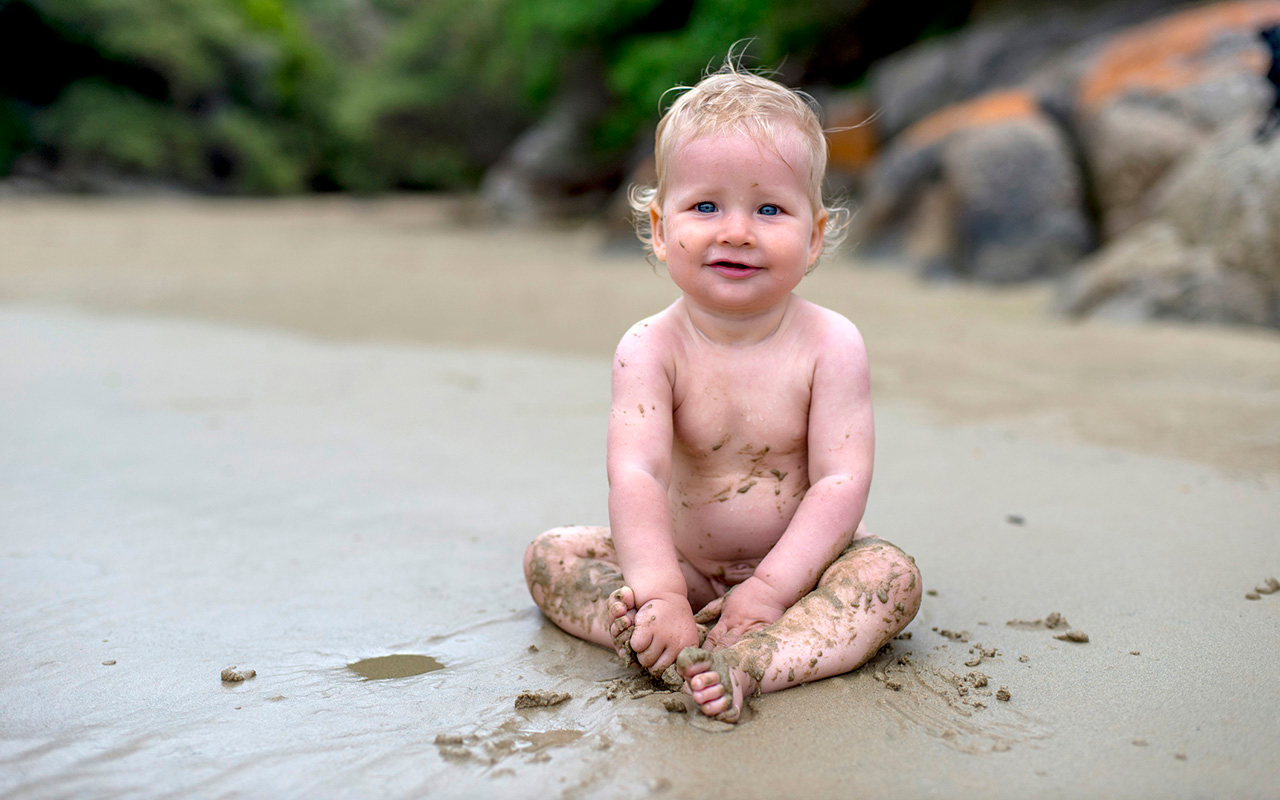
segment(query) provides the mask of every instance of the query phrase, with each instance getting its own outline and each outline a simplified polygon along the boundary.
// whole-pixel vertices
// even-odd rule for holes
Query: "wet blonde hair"
[[[818,117],[819,105],[810,95],[787,87],[769,78],[744,70],[732,51],[721,68],[705,77],[693,87],[677,87],[671,90],[680,94],[659,121],[656,132],[655,149],[656,184],[652,186],[633,186],[628,193],[637,233],[650,259],[654,255],[650,207],[664,203],[670,157],[680,145],[702,137],[743,134],[776,150],[778,137],[784,130],[798,132],[808,157],[808,194],[815,217],[826,211],[823,254],[828,256],[840,245],[846,232],[849,218],[848,210],[840,204],[824,199],[823,190],[829,145]]]

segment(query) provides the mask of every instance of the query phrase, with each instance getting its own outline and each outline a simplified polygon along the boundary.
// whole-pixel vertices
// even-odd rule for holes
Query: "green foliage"
[[[287,139],[287,129],[274,125],[242,109],[232,108],[218,114],[211,120],[206,133],[208,143],[215,152],[224,153],[228,176],[241,191],[256,194],[280,194],[299,191],[305,188],[304,171],[306,160],[298,155]]]
[[[313,187],[374,191],[396,188],[455,188],[473,186],[521,132],[538,119],[570,82],[597,84],[602,98],[587,160],[617,160],[657,118],[663,92],[719,66],[736,42],[748,47],[748,65],[776,66],[811,55],[823,38],[872,0],[492,0],[0,0],[0,42],[32,39],[55,45],[47,56],[23,56],[34,66],[29,91],[15,78],[0,81],[0,176],[21,153],[38,150],[62,169],[103,169],[173,180],[208,189],[255,193],[296,192]],[[31,30],[3,30],[7,19]]]
[[[191,120],[171,108],[117,87],[95,80],[75,82],[64,92],[58,103],[37,117],[34,126],[40,140],[56,148],[72,168],[114,166],[124,172],[137,175],[163,175],[190,179],[198,176],[198,132]]]
[[[20,106],[12,101],[0,97],[0,175],[7,174],[19,156],[31,148],[34,143],[29,124]]]

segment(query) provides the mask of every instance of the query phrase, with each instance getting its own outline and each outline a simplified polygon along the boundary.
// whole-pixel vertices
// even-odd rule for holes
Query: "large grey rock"
[[[1078,80],[1079,98],[1073,109],[1071,124],[1089,171],[1102,228],[1107,238],[1114,238],[1151,215],[1154,199],[1149,193],[1185,159],[1195,153],[1217,132],[1245,123],[1256,126],[1261,112],[1270,102],[1270,88],[1258,63],[1262,48],[1253,19],[1266,19],[1270,7],[1280,14],[1280,3],[1214,3],[1175,14],[1123,33],[1106,42]]]
[[[1223,323],[1277,324],[1274,298],[1256,278],[1225,268],[1210,248],[1189,244],[1171,222],[1157,220],[1141,223],[1084,262],[1061,287],[1054,301],[1059,311],[1075,317],[1096,317],[1127,321],[1162,319]]]
[[[1155,191],[1154,215],[1172,223],[1190,244],[1211,249],[1225,268],[1257,278],[1270,292],[1280,295],[1280,137],[1273,137],[1265,143],[1255,141],[1251,119],[1224,131],[1175,170]]]
[[[1280,326],[1280,137],[1263,144],[1253,140],[1253,124],[1244,121],[1218,135],[1179,165],[1152,192],[1151,219],[1138,225],[1083,264],[1077,274],[1065,283],[1057,298],[1060,309],[1069,314],[1137,318],[1167,318]]]
[[[998,88],[1022,85],[1033,75],[1057,71],[1058,63],[1073,50],[1106,33],[1140,22],[1182,4],[1180,0],[1123,0],[1101,3],[1071,3],[1017,1],[985,4],[993,9],[956,34],[928,40],[875,63],[868,77],[878,111],[876,124],[886,138],[894,137],[915,122],[944,107]]]
[[[1061,274],[1091,248],[1092,234],[1085,212],[1081,179],[1064,135],[1045,117],[1039,116],[966,129],[952,136],[941,150],[942,174],[953,201],[957,272],[988,283],[1016,281]]]
[[[1154,106],[1135,103],[1117,103],[1100,111],[1089,123],[1086,152],[1097,202],[1101,211],[1103,233],[1109,239],[1116,237],[1149,215],[1150,209],[1143,205],[1148,193],[1173,166],[1205,141],[1207,134],[1191,122]]]

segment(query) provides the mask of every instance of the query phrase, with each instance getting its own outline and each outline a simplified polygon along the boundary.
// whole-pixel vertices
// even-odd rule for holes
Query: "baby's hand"
[[[733,645],[748,633],[765,627],[777,621],[789,606],[764,582],[753,576],[732,589],[724,598],[718,623],[708,632],[704,647],[711,650]]]
[[[659,675],[674,663],[680,652],[686,647],[696,647],[700,641],[689,602],[682,596],[669,596],[663,595],[655,598],[644,604],[636,614],[634,631],[630,639],[630,645],[641,665],[655,675]]]

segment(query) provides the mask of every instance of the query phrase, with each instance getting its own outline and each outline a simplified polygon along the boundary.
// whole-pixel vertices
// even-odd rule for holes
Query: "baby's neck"
[[[734,347],[747,347],[760,344],[770,339],[780,330],[788,315],[795,295],[788,295],[784,302],[763,311],[744,313],[727,312],[705,308],[694,303],[686,296],[682,301],[686,319],[697,336],[710,344]]]

